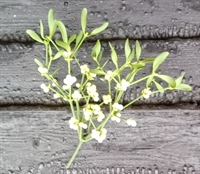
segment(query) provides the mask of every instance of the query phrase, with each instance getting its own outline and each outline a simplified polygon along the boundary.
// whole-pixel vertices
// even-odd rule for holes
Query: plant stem
[[[72,111],[72,115],[76,118],[76,116],[73,104],[71,100],[71,99],[70,97],[70,102],[69,100],[71,111]]]
[[[77,51],[80,47],[83,42],[86,38],[85,36],[84,36],[75,49],[72,54],[71,57],[75,56],[75,55]]]
[[[78,100],[75,101],[76,105],[76,108],[78,120],[82,120],[82,118],[80,114],[80,108]]]
[[[78,153],[83,143],[82,141],[79,141],[79,143],[71,158],[67,164],[66,166],[67,170],[71,165]]]
[[[47,68],[49,63],[48,60],[48,47],[49,46],[45,45],[46,51],[46,66]],[[49,70],[49,69],[48,68],[48,70]]]
[[[138,100],[143,97],[142,95],[138,97],[137,98],[126,105],[125,104],[124,109],[126,108],[137,101]],[[159,90],[152,92],[152,94],[150,95],[157,93],[161,91]],[[170,89],[169,87],[165,87],[167,88],[163,88],[163,91]]]
[[[131,86],[140,82],[148,78],[150,78],[148,77],[152,75],[147,75],[149,76],[146,76],[132,83],[131,82]]]
[[[57,50],[58,52],[60,50],[57,46],[53,41],[53,40],[49,38],[49,39],[54,46]]]
[[[142,95],[138,97],[137,98],[126,105],[125,104],[124,109],[126,108],[137,101],[138,100],[143,97]]]

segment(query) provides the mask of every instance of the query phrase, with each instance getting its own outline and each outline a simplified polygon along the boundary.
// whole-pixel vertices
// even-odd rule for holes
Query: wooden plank
[[[99,1],[95,0],[93,1],[89,0],[81,1],[83,0],[69,1],[59,1],[49,0],[45,1],[35,0],[16,0],[13,4],[13,0],[1,0],[0,5],[0,40],[5,41],[18,41],[22,42],[31,40],[25,33],[26,29],[32,29],[39,30],[39,20],[42,19],[46,23],[48,10],[52,8],[54,9],[56,18],[64,21],[68,28],[69,33],[76,32],[80,29],[80,15],[81,11],[85,6],[89,11],[89,22],[88,27],[89,31],[106,21],[110,22],[110,27],[104,34],[99,37],[104,38],[124,38],[128,37],[140,39],[145,38],[154,38],[186,37],[197,37],[200,33],[199,14],[200,8],[198,1],[178,0],[169,1],[161,0],[151,0],[147,1],[143,0],[126,0],[105,1],[103,0]]]
[[[52,99],[52,95],[47,96],[47,95],[43,93],[39,86],[43,82],[43,78],[38,75],[37,67],[33,61],[34,58],[44,59],[44,47],[38,44],[34,44],[12,43],[13,44],[0,45],[0,94],[0,105],[21,104],[49,104],[53,105],[58,104],[63,104],[63,101],[55,101]],[[170,75],[177,78],[182,72],[186,72],[184,82],[193,86],[193,92],[182,92],[178,91],[166,93],[165,95],[156,95],[147,100],[141,100],[140,103],[153,104],[166,104],[186,102],[189,103],[200,103],[200,66],[199,47],[200,43],[199,39],[189,39],[185,40],[176,39],[172,40],[145,40],[141,42],[143,50],[142,54],[142,58],[147,58],[152,56],[156,56],[163,51],[169,51],[170,55],[164,64],[160,67],[159,72],[161,73]],[[90,54],[94,43],[87,42],[77,55],[81,62],[82,63],[87,63],[90,67],[94,67],[96,65],[92,62]],[[137,85],[127,91],[123,101],[127,102],[135,98],[135,97],[144,88],[144,84],[140,84],[141,88]],[[124,41],[118,40],[113,42],[119,55],[119,62],[124,63]],[[108,42],[104,41],[102,43],[104,50],[103,62],[110,59],[110,52]],[[64,67],[58,77],[60,81],[66,76]],[[140,73],[139,78],[150,72],[151,68],[145,69],[143,73]],[[101,93],[106,93],[105,87],[98,83]],[[73,65],[74,74],[79,77],[81,72],[76,72],[77,66]],[[113,69],[112,63],[109,64],[107,69]],[[136,41],[131,40],[132,47]],[[63,67],[62,64],[55,63]]]
[[[33,109],[25,110],[24,108],[15,110],[7,107],[7,111],[0,111],[0,151],[1,155],[0,162],[0,170],[2,174],[28,174],[34,174],[38,173],[45,174],[56,174],[54,173],[62,174],[91,173],[89,174],[112,173],[121,174],[125,172],[135,174],[142,174],[146,173],[151,174],[176,174],[174,173],[189,174],[200,173],[200,114],[199,110],[175,110],[171,109],[165,110],[126,110],[122,112],[123,117],[128,118],[134,118],[137,122],[137,127],[133,128],[127,127],[126,123],[122,122],[117,124],[113,123],[109,123],[107,127],[108,132],[106,140],[100,145],[94,140],[84,145],[71,169],[66,172],[65,166],[77,144],[76,131],[70,130],[66,121],[71,115],[68,110],[40,110]]]

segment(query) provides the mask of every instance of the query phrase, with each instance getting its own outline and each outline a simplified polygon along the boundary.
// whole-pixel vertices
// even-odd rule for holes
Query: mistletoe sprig
[[[87,142],[94,139],[101,143],[105,140],[107,132],[106,125],[110,120],[118,122],[125,121],[130,126],[136,127],[136,121],[132,118],[123,118],[120,112],[137,101],[142,98],[148,99],[150,95],[168,90],[182,90],[191,91],[191,86],[182,83],[184,75],[183,73],[179,78],[175,79],[170,76],[156,73],[156,72],[159,67],[165,60],[169,54],[168,52],[164,52],[156,57],[143,60],[140,59],[142,50],[139,42],[137,41],[134,49],[130,47],[129,39],[126,40],[124,48],[125,56],[125,61],[123,64],[119,64],[117,52],[111,43],[109,43],[111,51],[111,59],[115,68],[112,70],[106,70],[106,66],[109,60],[102,62],[102,57],[103,53],[100,41],[98,39],[94,46],[91,55],[91,60],[95,62],[96,66],[95,68],[91,68],[86,64],[82,64],[76,56],[77,51],[79,50],[85,40],[90,37],[98,34],[105,30],[108,26],[108,22],[105,22],[104,24],[90,32],[87,31],[87,9],[83,8],[81,16],[81,30],[78,34],[74,34],[68,37],[67,29],[62,21],[54,19],[53,10],[49,9],[48,20],[49,33],[46,37],[44,34],[44,30],[42,21],[40,21],[40,36],[31,30],[27,30],[27,32],[31,38],[45,46],[46,50],[46,58],[44,63],[37,59],[34,60],[38,66],[38,70],[41,76],[48,80],[48,84],[44,83],[40,85],[45,93],[51,92],[51,93],[55,99],[60,98],[68,102],[72,112],[72,116],[69,121],[69,127],[77,132],[79,140],[79,143],[73,155],[67,164],[67,169],[72,164],[83,143]],[[146,81],[146,87],[142,91],[141,95],[125,105],[120,104],[120,100],[127,89],[143,81]],[[52,67],[53,62],[59,59],[64,59],[67,67],[66,77],[61,82],[56,79],[55,75],[60,71],[59,67],[54,71]],[[99,77],[108,86],[107,93],[100,95],[94,81]],[[152,64],[152,73],[135,81],[136,74],[144,68],[148,64]],[[80,69],[80,74],[82,74],[81,80],[79,80],[75,77],[75,73],[72,68],[72,62],[76,62]],[[54,35],[57,30],[61,33],[61,40],[54,40]],[[164,87],[158,83],[158,79],[164,80],[169,86]],[[109,111],[105,111],[103,106],[107,106]],[[152,85],[155,85],[156,90],[152,91]],[[126,75],[122,77],[122,73],[124,74],[126,68]]]

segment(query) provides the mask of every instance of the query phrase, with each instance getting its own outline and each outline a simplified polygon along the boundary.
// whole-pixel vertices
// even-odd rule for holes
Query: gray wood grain
[[[63,104],[63,101],[56,101],[52,99],[52,94],[48,95],[43,93],[39,86],[45,80],[37,73],[37,67],[34,62],[34,57],[44,61],[44,49],[43,45],[33,44],[13,43],[6,45],[0,45],[0,77],[1,81],[0,86],[0,104],[4,105],[11,104]],[[199,53],[200,47],[200,43],[199,39],[191,39],[183,40],[176,39],[172,40],[146,40],[141,42],[143,50],[142,54],[142,58],[154,57],[164,51],[169,51],[170,53],[169,57],[159,69],[158,73],[161,73],[176,77],[180,76],[182,72],[186,72],[184,82],[192,85],[193,91],[190,92],[170,91],[162,95],[154,95],[148,100],[142,100],[138,103],[166,104],[179,103],[185,102],[190,103],[200,103],[200,58]],[[92,41],[84,44],[77,56],[80,60],[81,63],[87,63],[90,67],[94,67],[95,65],[91,59],[91,51],[94,44]],[[145,87],[144,84],[139,84],[130,89],[129,89],[124,97],[123,101],[126,102],[133,100],[136,96],[140,94],[141,90]],[[119,62],[124,63],[124,41],[119,41],[112,42],[114,46],[115,46],[119,56]],[[107,41],[103,41],[102,43],[104,50],[104,55],[102,59],[102,63],[109,59],[111,60],[109,47]],[[62,66],[63,68],[57,76],[61,83],[67,74],[64,66],[57,61],[54,62],[57,67]],[[146,74],[150,73],[152,67],[147,67],[143,72],[138,75],[138,77],[142,77]],[[73,64],[73,73],[78,77],[80,77],[80,73],[77,66]],[[98,82],[99,90],[103,93],[107,93],[105,90],[105,86]],[[108,65],[107,69],[114,69],[111,61]],[[132,47],[134,47],[135,41],[131,40]]]
[[[123,122],[116,124],[112,122],[108,124],[107,129],[108,131],[107,138],[102,144],[98,144],[95,140],[85,144],[83,146],[71,169],[67,171],[65,169],[65,164],[69,159],[78,142],[75,131],[69,129],[67,121],[71,115],[68,110],[36,110],[32,109],[28,110],[20,110],[7,108],[7,111],[0,111],[0,151],[1,155],[0,162],[0,169],[2,174],[40,174],[46,174],[93,173],[112,173],[121,174],[125,171],[130,173],[139,174],[147,173],[150,174],[160,174],[161,172],[170,174],[181,173],[185,174],[200,173],[200,110],[126,110],[121,114],[126,118],[134,118],[138,124],[136,128],[130,128]]]
[[[89,31],[106,21],[110,23],[109,29],[101,35],[101,38],[107,38],[111,39],[116,38],[124,38],[128,37],[140,39],[154,38],[187,37],[198,37],[200,33],[199,16],[200,6],[197,0],[175,0],[171,1],[159,0],[117,0],[113,1],[97,0],[86,0],[66,1],[62,0],[58,1],[50,0],[43,1],[37,0],[17,0],[14,2],[11,0],[1,0],[0,5],[0,40],[5,41],[18,41],[22,42],[26,41],[30,41],[30,39],[25,33],[26,29],[32,29],[39,30],[39,20],[42,19],[46,23],[48,10],[52,8],[54,9],[56,18],[64,21],[68,28],[69,33],[76,32],[80,29],[80,15],[81,11],[85,6],[89,11],[89,22],[88,27]]]

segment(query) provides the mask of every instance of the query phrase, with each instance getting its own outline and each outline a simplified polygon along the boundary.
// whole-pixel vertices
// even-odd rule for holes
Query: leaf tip
[[[53,13],[55,11],[52,9],[53,8],[49,9],[49,12]]]
[[[166,56],[167,58],[169,56],[169,52],[165,51],[167,52],[163,52]]]

